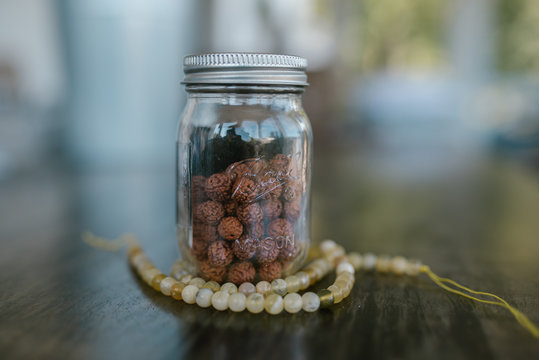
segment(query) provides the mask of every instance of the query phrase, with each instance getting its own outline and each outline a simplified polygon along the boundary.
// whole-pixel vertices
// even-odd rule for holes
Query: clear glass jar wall
[[[189,94],[185,110],[180,122],[177,147],[177,227],[180,249],[183,256],[194,264],[206,280],[229,281],[237,284],[261,280],[271,281],[298,269],[305,259],[310,243],[310,195],[312,134],[309,122],[300,102],[303,86],[243,85],[212,85],[196,84],[185,87]]]

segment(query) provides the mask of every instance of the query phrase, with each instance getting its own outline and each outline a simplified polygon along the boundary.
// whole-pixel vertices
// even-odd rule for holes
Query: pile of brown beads
[[[232,281],[221,284],[213,280],[196,277],[196,272],[189,263],[181,260],[173,264],[170,277],[164,274],[156,268],[138,244],[132,242],[129,249],[129,262],[144,281],[158,291],[177,300],[207,308],[211,306],[215,309],[221,311],[229,309],[234,312],[248,311],[252,313],[260,313],[265,310],[269,314],[279,314],[284,310],[289,313],[296,313],[300,311],[313,312],[320,308],[327,307],[340,302],[350,294],[355,281],[355,271],[361,269],[369,271],[376,270],[383,273],[391,272],[397,275],[405,275],[416,276],[421,272],[424,266],[417,260],[409,261],[402,257],[378,257],[372,254],[361,255],[357,253],[346,254],[344,248],[331,240],[326,240],[312,252],[319,254],[301,271],[284,279],[274,279],[271,283],[263,280],[255,284],[251,282],[243,282],[238,288]],[[336,279],[332,285],[316,293],[306,292],[301,295],[297,292],[306,290],[334,269],[336,273]]]
[[[268,161],[260,158],[248,159],[230,164],[225,171],[213,174],[207,178],[201,175],[192,176],[191,189],[193,209],[192,242],[188,251],[188,257],[192,259],[205,278],[217,282],[228,281],[237,285],[257,279],[264,281],[271,281],[280,277],[284,270],[297,258],[304,254],[306,246],[295,235],[295,225],[301,213],[303,194],[303,188],[300,176],[295,176],[298,166],[290,157],[283,154],[277,154]]]

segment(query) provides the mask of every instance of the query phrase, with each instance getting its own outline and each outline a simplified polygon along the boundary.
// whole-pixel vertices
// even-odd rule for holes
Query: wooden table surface
[[[80,241],[81,232],[88,229],[103,237],[114,237],[128,231],[138,235],[148,254],[161,269],[167,270],[178,255],[174,226],[174,169],[144,169],[68,171],[54,164],[0,182],[0,359],[36,358],[51,359],[209,359],[360,359],[539,359],[539,341],[519,326],[506,309],[474,303],[443,291],[425,277],[411,278],[358,273],[351,297],[329,309],[312,314],[251,315],[216,311],[185,304],[159,294],[142,283],[129,268],[124,253],[97,252]],[[351,250],[419,258],[441,276],[448,276],[475,289],[495,292],[528,315],[533,322],[539,323],[539,173],[514,161],[480,156],[461,164],[440,164],[424,173],[377,165],[385,161],[349,150],[317,157],[313,190],[313,241],[331,237]]]

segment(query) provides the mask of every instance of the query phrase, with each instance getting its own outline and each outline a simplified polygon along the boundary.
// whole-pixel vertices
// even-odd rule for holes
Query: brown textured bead
[[[283,209],[284,213],[284,218],[290,222],[291,223],[292,223],[296,222],[299,217],[300,213],[300,205],[299,201],[295,201],[293,202],[286,202]]]
[[[262,264],[258,269],[258,274],[261,280],[270,282],[281,277],[282,273],[282,266],[279,262],[275,261],[270,263]]]
[[[228,201],[223,204],[224,212],[225,210],[225,215],[230,216],[235,216],[236,214],[237,205],[235,201]]]
[[[208,197],[213,200],[218,201],[223,201],[229,198],[230,194],[231,185],[231,181],[228,176],[224,173],[218,173],[210,176],[206,181],[205,189]]]
[[[280,216],[282,211],[283,207],[281,202],[277,200],[265,200],[261,202],[261,207],[263,211],[264,217],[265,219],[270,220],[271,220]]]
[[[225,172],[228,176],[233,184],[238,178],[244,177],[242,176],[249,171],[249,166],[248,162],[242,161],[244,162],[236,162],[228,166]]]
[[[280,179],[276,176],[274,171],[270,171],[259,177],[258,188],[259,198],[268,199],[277,199],[282,195],[283,188],[286,183],[286,179]]]
[[[228,217],[224,217],[221,221],[218,226],[218,232],[220,236],[226,240],[233,240],[237,239],[242,235],[243,231],[243,226],[241,222],[235,217],[230,216]]]
[[[261,222],[263,218],[263,211],[258,203],[254,203],[250,204],[239,205],[237,208],[237,216],[240,221],[244,224],[248,224],[257,223]]]
[[[267,235],[275,239],[279,237],[290,238],[293,236],[293,228],[290,222],[284,219],[279,218],[272,221],[268,226]]]
[[[192,195],[192,199],[193,203],[197,203],[195,204],[201,203],[207,199],[207,197],[205,192],[205,188],[206,178],[203,176],[198,175],[192,177],[191,191]]]
[[[218,201],[208,200],[199,205],[196,209],[197,218],[204,222],[208,224],[217,225],[224,215],[224,208]]]
[[[230,266],[228,273],[228,281],[229,281],[237,285],[239,285],[245,282],[253,282],[256,272],[254,266],[249,262],[238,262],[240,263],[235,263]]]
[[[301,187],[298,181],[290,181],[284,186],[282,194],[282,198],[286,201],[291,202],[299,199],[301,195]]]
[[[267,263],[271,262],[275,260],[279,254],[279,249],[275,241],[271,238],[267,237],[268,238],[260,239],[257,250],[256,258],[259,263]]]
[[[257,250],[258,245],[258,241],[255,239],[244,235],[238,239],[233,242],[232,247],[233,252],[237,259],[245,261],[253,258]]]
[[[268,167],[268,163],[264,159],[258,158],[248,161],[249,169],[248,173],[252,176],[259,176],[267,171]]]
[[[192,245],[190,250],[194,257],[198,260],[203,260],[207,258],[208,248],[209,242],[203,239],[201,239],[193,238],[193,240]]]
[[[204,279],[221,283],[225,278],[227,271],[225,266],[215,266],[206,261],[207,262],[201,262],[197,265]]]
[[[210,265],[217,266],[225,266],[229,264],[233,261],[234,257],[230,245],[226,242],[222,240],[218,240],[209,244],[208,249],[208,260]]]
[[[264,235],[264,224],[261,222],[257,223],[252,223],[244,226],[244,233],[250,237],[254,239],[261,239]]]
[[[297,256],[298,252],[298,250],[295,245],[293,241],[283,241],[283,243],[277,245],[281,245],[281,247],[278,258],[284,262],[287,262],[293,259]]]
[[[258,194],[258,187],[256,181],[250,178],[244,176],[238,179],[234,184],[232,188],[231,194],[231,198],[236,201],[242,203],[247,203],[251,202],[255,200]]]
[[[269,165],[274,171],[278,172],[285,173],[288,171],[288,167],[290,162],[290,158],[287,156],[283,154],[277,154],[270,160]]]

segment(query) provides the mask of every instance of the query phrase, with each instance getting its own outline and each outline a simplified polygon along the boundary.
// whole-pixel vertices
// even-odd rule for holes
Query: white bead
[[[246,300],[246,307],[249,312],[254,313],[259,313],[263,311],[264,309],[264,297],[262,294],[258,293],[253,293],[248,296]]]
[[[256,291],[261,294],[264,295],[269,294],[271,291],[271,284],[267,281],[261,281],[256,284]]]
[[[366,270],[372,270],[374,269],[376,265],[377,259],[376,255],[375,255],[371,253],[368,253],[363,256],[363,268]]]
[[[172,286],[177,282],[174,278],[170,277],[165,277],[160,283],[160,291],[165,295],[170,296],[170,291]]]
[[[182,298],[186,304],[194,304],[196,301],[196,295],[199,290],[195,285],[187,285],[182,291]]]
[[[247,296],[251,294],[256,292],[256,288],[255,287],[252,283],[246,282],[244,283],[243,283],[239,286],[238,291],[242,293]]]
[[[246,306],[246,298],[244,294],[240,292],[235,292],[237,293],[234,293],[229,296],[228,305],[231,311],[238,312],[245,310]]]
[[[270,314],[275,315],[281,313],[283,309],[283,299],[280,295],[276,294],[272,294],[265,298],[264,305],[265,310]]]
[[[407,264],[407,263],[405,258],[401,256],[396,256],[398,257],[394,257],[391,261],[391,269],[395,275],[401,275],[405,272]]]
[[[300,284],[300,290],[304,290],[308,288],[310,285],[310,280],[309,275],[305,272],[301,271],[297,273],[296,272],[295,276],[298,277]]]
[[[304,311],[309,312],[314,312],[318,310],[320,306],[320,299],[318,295],[312,292],[307,292],[303,294],[302,299],[302,307]]]
[[[354,268],[351,263],[345,262],[343,261],[338,264],[336,271],[337,274],[339,274],[343,272],[354,273]]]
[[[406,271],[405,271],[407,275],[412,276],[416,276],[420,273],[422,265],[421,261],[413,259],[407,261]]]
[[[390,270],[391,264],[391,260],[387,255],[383,255],[378,257],[375,268],[380,273],[386,273]]]
[[[150,261],[148,257],[143,253],[138,253],[132,258],[131,262],[135,268],[139,269],[140,268],[145,264],[149,262]]]
[[[288,293],[284,298],[284,308],[287,312],[291,313],[295,313],[299,312],[302,308],[303,302],[302,304],[302,299],[300,295],[296,293]]]
[[[189,284],[189,283],[193,278],[193,276],[189,274],[187,274],[183,276],[178,280],[181,282],[187,285]]]
[[[276,294],[281,296],[286,294],[287,292],[287,284],[285,280],[281,279],[277,279],[273,281],[272,281],[271,285],[272,287],[272,291]]]
[[[337,247],[335,241],[328,239],[325,240],[321,242],[323,243],[320,244],[320,248],[322,252],[327,253],[328,253]]]
[[[353,266],[355,270],[359,270],[362,266],[363,260],[362,256],[358,253],[357,252],[353,252],[348,255],[348,259],[349,261]]]
[[[221,286],[221,291],[224,291],[228,293],[228,294],[232,294],[238,291],[237,287],[235,284],[228,282]]]
[[[211,304],[211,300],[213,293],[212,289],[206,288],[202,288],[197,292],[196,297],[196,302],[200,307],[205,308],[209,307]]]
[[[195,277],[194,279],[193,277],[189,283],[189,285],[193,285],[199,288],[202,288],[206,282],[205,280],[199,277]]]
[[[159,270],[155,268],[150,268],[150,269],[143,271],[143,273],[141,275],[143,279],[146,283],[151,284],[153,277],[161,273],[160,270]]]
[[[300,290],[300,281],[298,277],[294,275],[290,275],[292,276],[289,276],[284,279],[287,285],[287,292],[292,293],[294,293]]]
[[[228,309],[228,307],[229,293],[225,291],[216,291],[218,292],[214,293],[211,299],[212,305],[216,310],[223,311]]]

